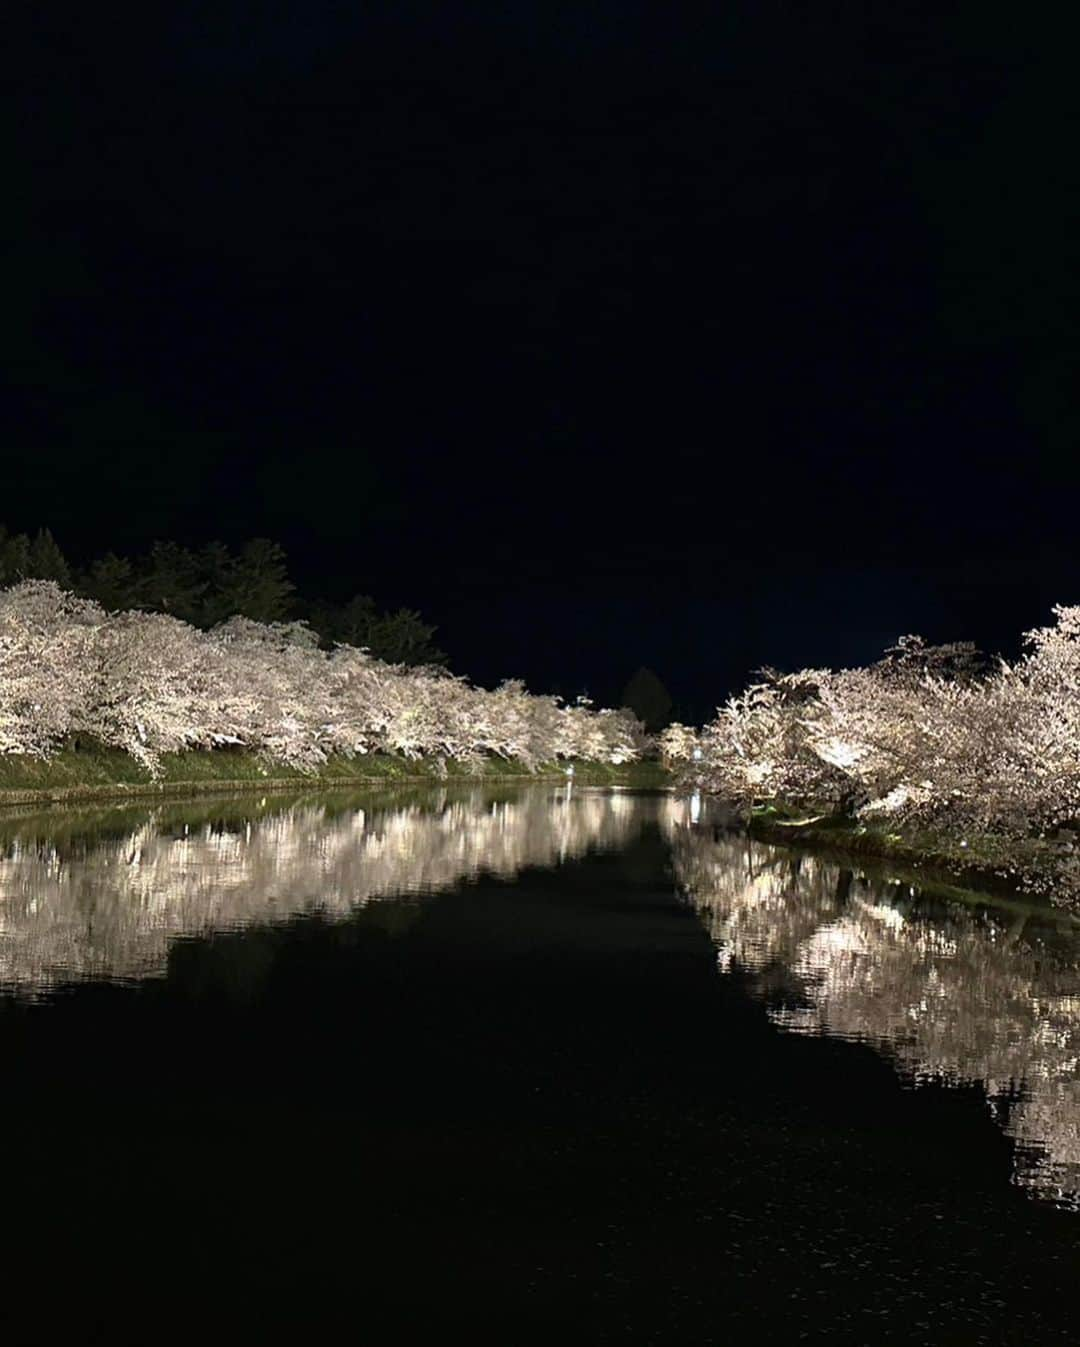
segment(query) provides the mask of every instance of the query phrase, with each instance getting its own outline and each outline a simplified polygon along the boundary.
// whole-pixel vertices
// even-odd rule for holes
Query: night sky
[[[1030,11],[991,4],[849,3],[477,3],[201,0],[132,10],[25,5],[13,30],[18,102],[7,153],[6,252],[2,520],[11,530],[49,526],[73,559],[144,549],[153,539],[278,539],[303,590],[340,599],[358,591],[422,610],[456,669],[486,683],[521,674],[536,688],[612,700],[639,663],[655,668],[687,715],[705,715],[756,667],[862,663],[905,631],[1008,650],[1058,602],[1080,602],[1080,129],[1073,41]]]

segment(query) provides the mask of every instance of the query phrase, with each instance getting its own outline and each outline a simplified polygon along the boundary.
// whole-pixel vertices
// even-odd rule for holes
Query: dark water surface
[[[1047,908],[920,889],[714,828],[707,807],[658,794],[505,787],[50,813],[0,819],[0,1061],[3,1073],[3,1342],[263,1341],[284,1331],[302,1341],[433,1342],[453,1334],[488,1343],[1074,1343],[1080,1340],[1080,922]]]

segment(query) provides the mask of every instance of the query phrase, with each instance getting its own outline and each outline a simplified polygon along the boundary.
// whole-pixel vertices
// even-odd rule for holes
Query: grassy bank
[[[123,751],[99,748],[68,748],[45,761],[23,755],[0,755],[0,804],[192,794],[209,791],[325,787],[367,783],[424,782],[477,779],[565,779],[566,764],[548,764],[531,774],[519,763],[497,758],[486,759],[478,770],[453,761],[407,758],[389,755],[331,759],[317,773],[304,773],[249,752],[232,750],[196,751],[163,756],[161,777],[154,781],[149,772]],[[574,764],[574,782],[590,785],[621,785],[647,788],[667,785],[670,776],[656,761],[619,765],[582,762]]]
[[[828,851],[857,860],[885,861],[914,880],[948,877],[961,890],[979,889],[996,894],[1020,891],[1058,897],[1075,906],[1079,893],[1076,856],[1051,840],[1035,838],[1019,839],[972,833],[961,835],[934,830],[870,825],[845,817],[807,817],[773,806],[754,811],[749,823],[749,833],[757,839]]]

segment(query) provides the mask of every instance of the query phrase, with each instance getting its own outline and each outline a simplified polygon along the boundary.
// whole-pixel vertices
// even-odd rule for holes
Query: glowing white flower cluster
[[[941,822],[1019,836],[1054,829],[1080,820],[1080,607],[1057,607],[1055,625],[1027,634],[1028,652],[1018,662],[978,669],[967,646],[928,647],[916,637],[905,637],[889,656],[871,668],[774,674],[726,703],[693,743],[701,749],[701,761],[691,761],[690,740],[681,727],[665,741],[670,758],[684,762],[686,782],[745,804],[775,800],[838,806],[848,811]]]
[[[668,766],[700,760],[701,752],[698,731],[679,722],[674,722],[661,732],[657,740],[661,758]]]
[[[109,747],[122,748],[156,774],[162,753],[239,744],[302,770],[314,770],[330,756],[383,752],[469,761],[491,754],[532,766],[559,759],[578,758],[618,764],[638,759],[648,742],[639,723],[629,711],[595,711],[584,701],[565,706],[559,698],[530,695],[520,682],[510,681],[490,692],[442,671],[386,664],[351,646],[339,645],[331,652],[319,649],[316,635],[302,623],[263,624],[235,617],[205,633],[167,615],[132,612],[110,613],[45,581],[29,581],[0,592],[0,753],[48,756],[73,735],[86,735]]]

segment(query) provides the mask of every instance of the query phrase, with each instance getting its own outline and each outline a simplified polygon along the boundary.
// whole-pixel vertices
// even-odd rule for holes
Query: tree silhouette
[[[0,581],[5,585],[15,583],[27,577],[29,569],[29,561],[30,541],[26,534],[9,535],[5,527],[0,526]]]
[[[311,624],[328,646],[340,642],[369,650],[376,657],[387,662],[417,666],[446,664],[446,654],[435,645],[433,638],[436,628],[424,621],[417,611],[403,608],[389,613],[380,613],[370,596],[357,594],[340,607],[324,604],[317,605],[311,612]]]
[[[49,529],[43,528],[38,531],[29,547],[27,577],[36,579],[53,580],[65,588],[69,586],[71,581],[70,570],[62,552]]]
[[[135,576],[131,561],[110,552],[94,561],[88,569],[78,577],[76,587],[81,594],[93,599],[108,611],[117,611],[131,606]]]
[[[53,580],[66,590],[93,600],[110,612],[130,610],[166,614],[205,630],[237,616],[266,624],[296,618],[307,620],[327,649],[338,642],[367,649],[379,660],[413,666],[444,665],[447,657],[434,642],[435,627],[414,610],[381,611],[372,597],[359,593],[343,605],[299,602],[288,572],[287,557],[280,544],[265,538],[250,539],[235,555],[224,542],[214,541],[194,550],[172,540],[157,540],[146,555],[132,559],[110,551],[74,575],[48,527],[40,529],[32,540],[27,534],[11,534],[0,524],[0,588],[29,579]]]
[[[620,704],[632,710],[643,723],[649,733],[655,733],[663,729],[669,722],[672,706],[671,696],[657,675],[649,668],[642,666],[635,672],[624,689]]]
[[[285,553],[280,545],[264,538],[256,538],[245,544],[238,557],[230,559],[223,567],[218,602],[223,611],[222,616],[241,615],[262,623],[278,622],[288,614],[295,588],[288,576]]]

